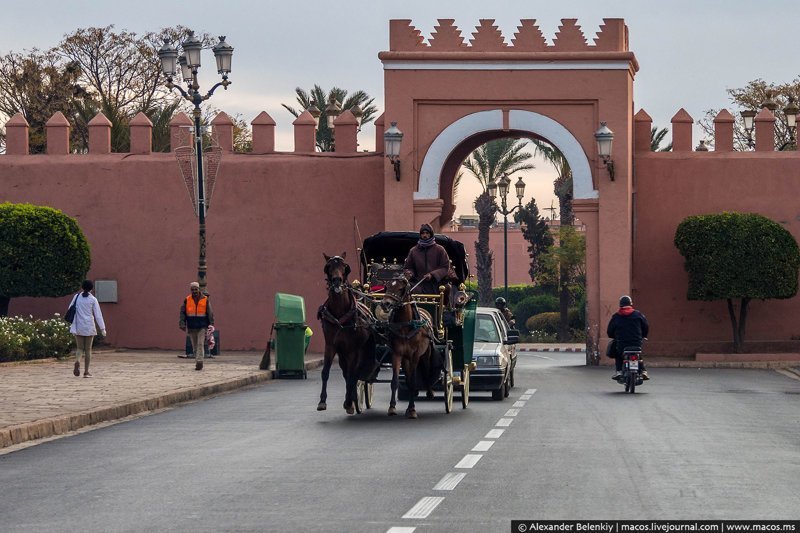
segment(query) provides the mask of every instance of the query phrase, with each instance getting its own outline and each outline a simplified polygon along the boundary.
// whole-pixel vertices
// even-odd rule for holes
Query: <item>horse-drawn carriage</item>
[[[430,399],[438,389],[443,392],[446,413],[451,413],[456,388],[460,391],[462,407],[466,408],[469,401],[469,375],[474,366],[472,356],[475,328],[476,295],[466,292],[464,285],[470,273],[463,244],[444,235],[435,235],[436,242],[444,247],[450,259],[451,268],[436,294],[416,294],[403,269],[405,258],[420,237],[416,232],[381,232],[365,239],[360,254],[360,279],[347,284],[350,267],[344,261],[344,256],[326,257],[325,273],[328,279],[329,295],[319,314],[326,339],[326,359],[322,374],[323,386],[319,409],[326,409],[326,385],[331,361],[336,352],[347,384],[344,408],[350,414],[372,406],[374,382],[392,383],[392,396],[388,414],[395,414],[396,395],[410,403],[405,416],[416,418],[414,401],[418,391],[425,391]],[[392,371],[391,379],[380,378],[381,369]]]
[[[466,408],[469,401],[469,374],[474,365],[472,357],[477,299],[465,291],[464,284],[469,276],[469,268],[463,244],[444,235],[435,235],[436,242],[444,247],[450,259],[451,267],[447,278],[440,284],[438,293],[430,294],[411,293],[410,281],[404,275],[403,264],[410,250],[418,242],[419,234],[414,232],[382,232],[365,239],[360,257],[363,275],[362,283],[365,299],[373,302],[376,335],[375,360],[383,369],[392,367],[392,354],[400,349],[399,345],[413,343],[414,339],[425,335],[425,324],[430,322],[430,361],[419,361],[414,373],[415,386],[408,386],[405,379],[398,384],[398,395],[401,400],[412,400],[417,390],[425,390],[430,398],[434,390],[442,390],[446,412],[451,413],[455,389],[460,391],[462,406]],[[375,373],[360,388],[359,400],[363,397],[364,407],[369,406],[373,382],[382,382]],[[405,364],[399,375],[404,378],[407,371]]]

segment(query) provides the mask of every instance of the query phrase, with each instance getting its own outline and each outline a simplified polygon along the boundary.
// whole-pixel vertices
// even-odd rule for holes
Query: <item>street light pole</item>
[[[163,71],[167,79],[166,86],[170,89],[177,89],[182,97],[193,104],[194,136],[197,174],[196,179],[197,201],[197,213],[199,221],[199,245],[198,280],[202,294],[207,294],[206,229],[206,199],[201,118],[200,104],[211,97],[216,89],[221,86],[226,90],[230,82],[227,77],[231,70],[231,63],[233,48],[225,42],[225,36],[220,36],[218,44],[213,47],[218,73],[222,76],[222,80],[214,85],[205,95],[201,94],[198,79],[198,71],[201,65],[200,57],[203,46],[201,41],[196,38],[193,31],[189,31],[186,41],[181,45],[183,53],[179,58],[179,52],[166,41],[158,53]],[[177,74],[176,63],[180,65],[183,81],[187,83],[187,90],[173,83],[173,77]]]
[[[494,199],[499,191],[501,202],[499,210],[504,217],[504,298],[508,303],[508,250],[507,227],[507,216],[517,210],[522,208],[522,199],[524,195],[525,184],[521,177],[520,177],[515,185],[516,193],[518,200],[518,204],[510,209],[508,208],[507,199],[511,179],[504,173],[496,182],[490,183],[488,188],[490,196]]]

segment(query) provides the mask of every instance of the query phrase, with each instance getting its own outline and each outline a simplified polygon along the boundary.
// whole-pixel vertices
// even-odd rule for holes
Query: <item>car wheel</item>
[[[504,389],[505,387],[501,385],[500,389],[496,389],[491,391],[492,395],[492,399],[496,401],[502,401],[504,398]]]

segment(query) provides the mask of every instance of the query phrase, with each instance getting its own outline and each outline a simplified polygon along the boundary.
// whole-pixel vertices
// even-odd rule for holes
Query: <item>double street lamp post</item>
[[[522,200],[524,196],[525,184],[521,177],[520,177],[515,185],[516,195],[518,199],[518,205],[508,208],[507,199],[511,180],[505,173],[495,182],[489,182],[488,189],[489,194],[494,201],[499,191],[501,202],[499,211],[504,217],[504,296],[507,303],[508,301],[508,249],[507,228],[508,224],[507,220],[508,216],[516,210],[522,208]]]
[[[206,234],[205,221],[207,208],[204,173],[201,116],[200,104],[211,97],[216,89],[222,86],[226,91],[229,84],[228,75],[231,71],[231,63],[234,48],[225,42],[225,36],[220,36],[218,44],[213,47],[218,73],[222,76],[222,80],[214,85],[205,95],[201,94],[198,79],[198,71],[201,65],[202,42],[195,36],[193,31],[189,31],[186,41],[181,45],[183,53],[179,55],[179,51],[166,41],[158,53],[161,63],[162,70],[167,79],[166,86],[171,89],[176,88],[183,97],[194,105],[193,110],[196,164],[196,204],[199,223],[199,249],[198,280],[201,292],[207,295],[206,284],[207,267],[206,262]],[[177,65],[180,66],[182,78],[187,85],[187,89],[173,83],[173,78],[177,73]]]

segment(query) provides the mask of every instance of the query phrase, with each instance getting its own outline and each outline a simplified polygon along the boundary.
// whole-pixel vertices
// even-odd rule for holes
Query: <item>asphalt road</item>
[[[498,403],[485,394],[475,394],[468,409],[445,414],[442,400],[418,402],[419,420],[387,416],[389,385],[377,383],[375,409],[349,418],[341,408],[343,380],[332,372],[327,412],[316,412],[320,382],[319,371],[311,372],[307,381],[283,380],[0,456],[0,531],[55,531],[219,531],[464,532],[509,531],[511,519],[726,519],[798,519],[800,509],[800,382],[769,370],[652,369],[653,378],[630,396],[610,378],[610,369],[582,367],[583,354],[521,353],[512,396]]]

